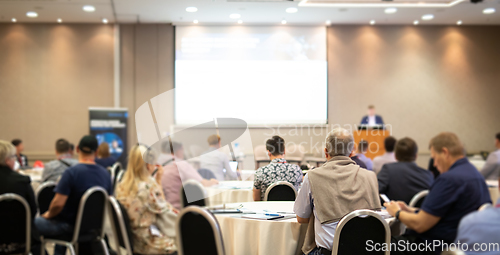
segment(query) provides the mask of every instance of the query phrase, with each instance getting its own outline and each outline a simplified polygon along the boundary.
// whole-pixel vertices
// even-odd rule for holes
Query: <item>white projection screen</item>
[[[248,26],[177,26],[175,38],[176,51],[175,72],[175,120],[177,125],[189,125],[224,117],[243,119],[250,125],[311,124],[327,124],[327,71],[326,48],[326,27],[292,27],[288,26],[270,27]]]

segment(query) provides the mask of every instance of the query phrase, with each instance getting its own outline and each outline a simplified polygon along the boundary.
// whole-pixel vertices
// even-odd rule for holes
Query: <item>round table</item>
[[[218,185],[206,188],[207,192],[208,200],[208,206],[211,207],[218,205],[231,203],[244,202],[253,202],[253,181],[222,181]]]

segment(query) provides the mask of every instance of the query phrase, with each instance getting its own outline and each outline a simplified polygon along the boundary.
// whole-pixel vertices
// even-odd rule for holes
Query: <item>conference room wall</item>
[[[52,159],[54,155],[54,144],[57,139],[65,138],[76,144],[83,135],[88,133],[88,106],[113,107],[113,29],[112,25],[92,24],[0,24],[0,114],[1,118],[0,131],[0,139],[9,140],[20,137],[24,142],[25,152],[30,159]]]

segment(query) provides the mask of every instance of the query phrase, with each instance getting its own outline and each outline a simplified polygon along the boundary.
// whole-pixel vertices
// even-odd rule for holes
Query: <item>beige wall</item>
[[[113,105],[113,26],[105,25],[5,24],[0,24],[0,115],[2,119],[0,126],[0,139],[10,140],[14,138],[20,138],[24,141],[26,154],[43,158],[54,153],[54,143],[59,138],[66,138],[76,144],[83,134],[89,133],[88,120],[88,106],[108,107]]]

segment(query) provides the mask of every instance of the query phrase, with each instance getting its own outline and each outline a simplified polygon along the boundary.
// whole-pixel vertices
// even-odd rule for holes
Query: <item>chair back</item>
[[[384,251],[381,249],[378,251],[367,249],[369,242],[373,242],[373,246],[383,247],[384,243],[389,247],[391,235],[389,226],[381,216],[375,212],[370,210],[357,210],[348,214],[341,219],[335,231],[333,243],[332,255],[349,255],[354,254],[358,255],[369,254],[380,254],[389,255],[391,251]]]
[[[304,159],[305,152],[305,148],[301,145],[292,144],[286,148],[286,152],[285,159],[290,163],[298,163],[300,164]]]
[[[297,192],[295,188],[291,183],[284,181],[278,181],[269,186],[266,190],[264,198],[264,201],[295,201],[296,195],[297,197]]]
[[[216,179],[216,178],[215,174],[211,171],[207,169],[199,169],[198,172],[202,177],[204,179],[208,180],[212,179]]]
[[[485,203],[479,207],[478,211],[481,211],[493,206],[491,203]]]
[[[31,247],[31,222],[32,220],[30,208],[26,200],[18,194],[8,193],[0,195],[0,253],[20,253],[29,254]],[[14,245],[8,245],[10,244],[16,244]],[[8,250],[3,250],[4,248]]]
[[[426,196],[428,195],[429,191],[430,190],[423,190],[416,194],[410,201],[409,206],[412,207],[420,208],[422,205],[424,201]]]
[[[130,219],[126,210],[113,196],[109,196],[108,201],[109,199],[109,207],[111,214],[111,222],[115,235],[116,247],[124,247],[128,255],[133,255],[133,245],[132,240],[133,236],[130,223]]]
[[[120,162],[117,162],[111,167],[110,172],[112,184],[112,189],[113,191],[115,187],[117,182],[119,182],[118,178],[119,176],[119,172],[124,170]]]
[[[87,190],[81,198],[77,214],[72,242],[76,244],[81,236],[92,236],[103,237],[104,231],[103,225],[106,213],[105,213],[108,196],[106,190],[98,186],[94,186]]]
[[[180,193],[181,196],[182,208],[193,205],[196,205],[202,207],[207,205],[206,198],[206,192],[202,184],[194,180],[189,180],[185,182],[182,185]]]
[[[36,199],[38,206],[39,210],[39,214],[41,215],[46,212],[49,208],[51,202],[55,195],[54,189],[57,185],[56,182],[50,181],[44,183],[39,186],[36,192]]]
[[[197,255],[201,254],[206,255],[225,255],[225,253],[221,231],[217,220],[212,213],[205,209],[195,206],[189,206],[182,210],[177,219],[176,226],[178,249],[179,255]]]

